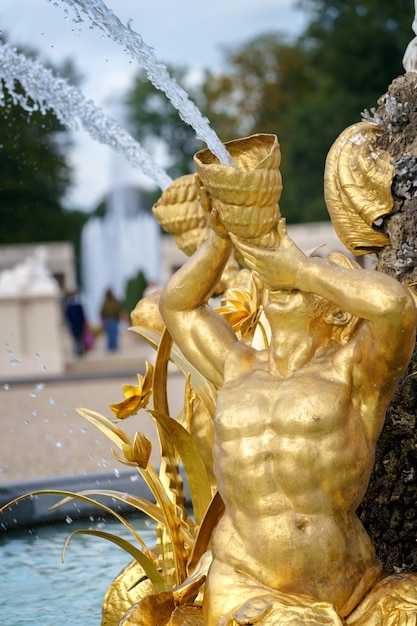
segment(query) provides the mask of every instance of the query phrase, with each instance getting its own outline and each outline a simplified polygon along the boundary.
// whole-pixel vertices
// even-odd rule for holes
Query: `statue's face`
[[[268,292],[268,298],[265,309],[265,313],[268,318],[284,318],[290,315],[300,316],[304,316],[308,318],[313,318],[315,309],[313,295],[295,289],[293,290],[280,290]]]
[[[332,325],[328,320],[328,314],[332,312],[336,308],[330,302],[314,294],[304,292],[297,290],[281,290],[277,291],[269,291],[268,298],[265,308],[265,315],[270,323],[272,332],[274,331],[274,327],[279,328],[286,327],[290,330],[295,328],[299,332],[303,330],[310,335],[316,335],[320,341],[328,339],[333,331]]]

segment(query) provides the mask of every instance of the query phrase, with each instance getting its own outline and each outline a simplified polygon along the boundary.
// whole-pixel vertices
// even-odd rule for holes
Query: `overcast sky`
[[[125,25],[131,19],[131,28],[141,35],[145,44],[153,48],[157,59],[165,63],[181,64],[194,68],[218,68],[222,58],[222,47],[238,45],[263,32],[278,30],[291,34],[298,34],[305,22],[305,15],[294,7],[294,0],[210,0],[202,3],[197,0],[107,0],[106,4]],[[116,44],[97,29],[91,29],[87,17],[82,25],[74,22],[74,13],[63,0],[0,0],[0,28],[7,36],[10,43],[16,45],[30,45],[39,51],[41,59],[56,62],[71,57],[84,78],[81,91],[111,115],[115,111],[111,102],[125,91],[138,67],[123,51],[120,45]],[[75,135],[76,145],[70,159],[75,167],[75,184],[69,200],[72,205],[89,210],[95,207],[112,184],[111,172],[115,170],[114,158],[109,149],[91,140],[85,132],[81,131]],[[126,180],[147,182],[126,164]]]

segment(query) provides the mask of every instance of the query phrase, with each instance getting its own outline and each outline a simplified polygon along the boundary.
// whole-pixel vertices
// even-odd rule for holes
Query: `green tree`
[[[147,281],[144,274],[141,269],[136,275],[129,279],[126,285],[124,302],[123,306],[125,311],[129,313],[133,310],[138,302],[143,296],[145,290],[147,286]]]
[[[86,216],[83,212],[66,210],[63,203],[65,195],[71,183],[72,172],[67,160],[66,154],[70,146],[69,135],[51,111],[44,115],[37,111],[29,113],[14,103],[4,87],[4,102],[0,119],[0,212],[2,223],[0,234],[0,243],[22,243],[70,240],[76,243]],[[62,70],[70,80],[76,80],[76,73],[71,63],[66,63]]]
[[[299,0],[299,5],[309,13],[310,21],[302,38],[309,45],[311,62],[317,74],[321,76],[322,87],[328,90],[336,86],[358,98],[362,101],[369,99],[367,106],[374,106],[373,97],[375,93],[382,94],[392,79],[403,72],[402,57],[408,42],[412,36],[411,25],[413,17],[413,4],[411,0],[398,0],[394,3],[389,0]]]
[[[225,68],[221,75],[207,74],[205,83],[203,87],[206,98],[206,106],[215,127],[220,130],[220,136],[225,139],[262,132],[277,134],[281,145],[282,160],[280,168],[283,178],[284,189],[281,202],[283,212],[289,221],[302,221],[307,207],[306,196],[311,203],[311,187],[315,178],[308,186],[306,179],[300,180],[299,171],[300,161],[309,157],[302,150],[300,154],[293,149],[293,139],[295,134],[300,132],[300,112],[297,116],[297,108],[305,111],[315,89],[314,75],[311,69],[308,53],[304,47],[290,41],[280,32],[271,32],[256,37],[237,48],[225,50]],[[297,192],[300,184],[310,188],[302,203]],[[320,130],[315,140],[320,141]],[[289,202],[294,195],[294,200]]]
[[[193,164],[193,154],[204,147],[203,143],[197,139],[194,130],[180,119],[177,111],[167,98],[165,94],[155,88],[146,76],[145,71],[140,71],[135,78],[133,86],[126,98],[131,134],[152,154],[160,150],[162,145],[168,161],[166,168],[168,174],[174,178],[194,171]],[[170,66],[168,69],[172,77],[187,90],[192,100],[200,100],[197,106],[201,105],[201,94],[189,84],[187,86],[187,69]]]
[[[402,59],[408,42],[412,36],[411,27],[413,9],[411,0],[399,0],[394,3],[388,0],[300,0],[299,5],[311,14],[309,24],[297,43],[308,55],[313,87],[307,98],[294,104],[292,113],[294,122],[287,157],[296,177],[289,181],[286,198],[291,216],[298,206],[303,208],[302,221],[327,217],[323,201],[322,183],[325,158],[332,143],[344,128],[360,120],[362,111],[376,107],[378,99],[385,93],[391,80],[403,72]]]
[[[282,158],[281,169],[284,187],[280,205],[289,222],[307,222],[328,219],[323,196],[323,175],[325,159],[331,145],[344,128],[360,120],[362,111],[374,108],[392,79],[402,72],[402,56],[411,37],[412,0],[360,0],[299,0],[300,7],[309,13],[309,21],[305,30],[298,39],[292,41],[279,32],[264,33],[237,47],[224,50],[224,64],[221,73],[206,72],[200,85],[189,89],[191,96],[223,141],[254,133],[265,132],[277,134],[281,145]],[[193,130],[182,122],[163,94],[157,92],[142,74],[128,100],[136,136],[142,141],[159,138],[168,146],[172,165],[169,171],[173,177],[193,171],[192,154],[202,146],[196,142]],[[178,80],[186,78],[186,70],[173,71]]]

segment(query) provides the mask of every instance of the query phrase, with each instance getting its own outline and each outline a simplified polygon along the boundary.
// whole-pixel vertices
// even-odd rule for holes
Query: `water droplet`
[[[38,414],[38,411],[35,409],[32,410],[32,414],[35,418]]]
[[[10,385],[6,383],[6,384],[3,385],[3,389],[7,391],[10,390]]]
[[[63,445],[62,441],[58,440],[55,445],[56,445],[57,448],[61,448]]]
[[[54,399],[53,398],[49,398],[48,403],[50,405],[54,405],[55,403]]]
[[[74,429],[73,428],[69,428],[68,431],[71,435],[72,434],[74,433]]]
[[[38,360],[40,358],[40,354],[39,353],[35,353],[34,358],[36,360]]]
[[[43,422],[45,423],[49,423],[49,419],[47,418],[43,418]]]
[[[37,391],[41,391],[45,388],[45,384],[43,383],[39,383],[35,386],[35,390]]]
[[[117,478],[120,477],[120,472],[116,467],[114,470],[114,474]]]
[[[83,433],[86,433],[87,431],[87,427],[83,426],[81,429],[82,434]]]
[[[46,369],[47,369],[45,365],[42,365],[41,368],[42,371],[46,371]]]
[[[37,397],[37,394],[33,391],[30,392],[30,397],[35,398]]]
[[[25,419],[27,420],[24,420],[24,424],[25,426],[29,426],[30,423],[29,420]]]
[[[65,521],[67,524],[71,524],[73,523],[73,519],[69,516],[68,515],[65,519]]]
[[[21,363],[21,359],[20,359],[16,357],[12,359],[11,358],[10,363],[13,365],[11,366],[15,366]]]

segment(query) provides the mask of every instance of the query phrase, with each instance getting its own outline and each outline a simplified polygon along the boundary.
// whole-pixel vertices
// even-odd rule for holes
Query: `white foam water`
[[[121,154],[134,166],[139,168],[144,174],[148,176],[163,190],[171,184],[172,180],[132,136],[111,117],[74,87],[61,77],[57,77],[38,61],[27,57],[8,44],[1,44],[0,49],[0,106],[5,105],[5,90],[7,90],[13,101],[29,112],[38,111],[44,114],[49,110],[53,110],[59,121],[71,130],[79,130],[80,126],[86,130],[93,139],[107,145],[112,149]]]
[[[76,14],[75,20],[78,24],[83,21],[81,16],[80,10],[88,17],[92,25],[102,30],[110,39],[123,46],[124,50],[145,69],[148,79],[158,90],[163,91],[178,112],[181,119],[194,129],[198,138],[202,140],[217,157],[222,164],[237,168],[236,164],[229,153],[212,128],[207,118],[203,117],[200,111],[190,99],[187,93],[170,75],[165,65],[157,60],[153,49],[145,44],[141,36],[132,29],[129,24],[125,26],[115,14],[106,6],[102,0],[60,0],[68,5]]]

